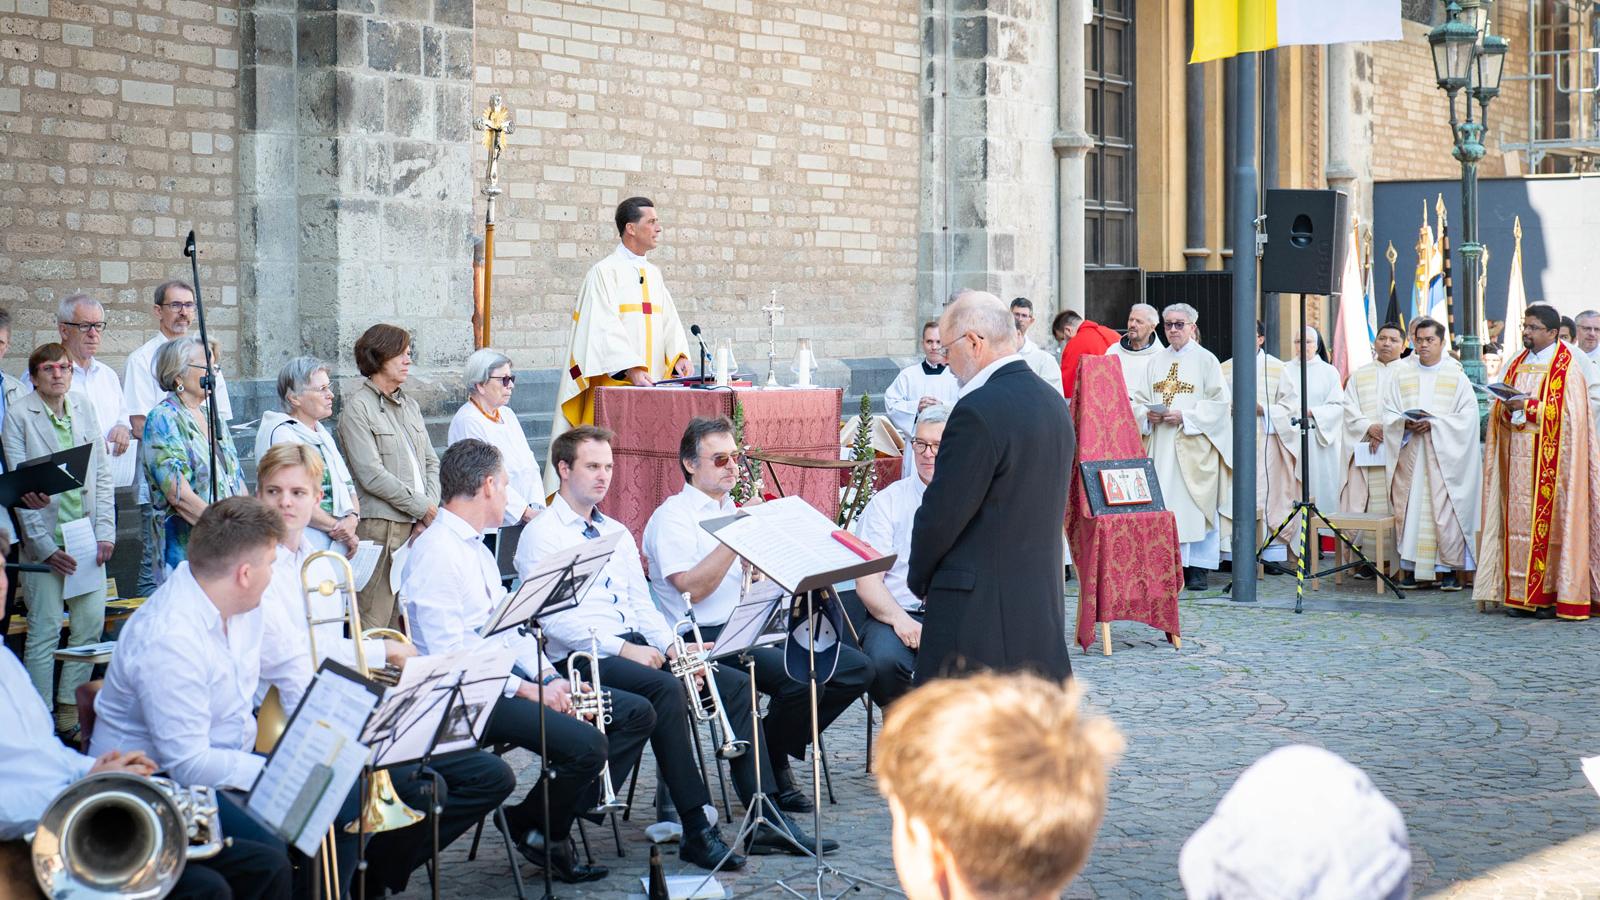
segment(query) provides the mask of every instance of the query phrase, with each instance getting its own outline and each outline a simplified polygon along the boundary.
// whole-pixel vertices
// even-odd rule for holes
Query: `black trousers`
[[[764,724],[766,740],[770,741],[772,765],[781,770],[789,768],[788,758],[803,759],[811,738],[809,681],[791,679],[785,670],[783,649],[769,646],[753,649],[757,688],[771,699]],[[841,642],[836,667],[831,678],[818,684],[818,733],[825,729],[847,708],[866,691],[873,680],[874,668],[867,655]],[[708,641],[715,641],[721,632],[722,626],[702,626],[701,634]],[[735,657],[721,661],[724,668],[742,665]]]
[[[292,896],[292,875],[290,862],[283,848],[249,840],[236,839],[211,859],[188,861],[177,884],[168,897],[180,900],[287,900]]]
[[[514,829],[535,828],[551,840],[565,840],[575,818],[590,805],[595,779],[610,758],[614,779],[631,770],[656,722],[649,704],[637,698],[613,692],[613,719],[604,735],[586,721],[546,708],[543,713],[548,758],[544,759],[544,775],[520,802],[506,810],[509,825]],[[540,747],[540,703],[519,697],[498,700],[483,735],[487,743],[509,743],[538,754]],[[549,790],[550,822],[544,822],[542,791],[547,783]]]
[[[700,771],[690,732],[688,701],[683,682],[665,669],[652,669],[622,657],[602,658],[599,669],[603,686],[614,692],[614,698],[624,693],[642,698],[654,708],[657,720],[649,739],[671,799],[686,825],[696,825],[711,797]],[[747,679],[738,671],[723,669],[714,676],[736,739],[752,741],[753,728]],[[774,779],[764,735],[759,755],[753,749],[729,762],[735,787],[741,801],[748,805],[755,792],[758,764],[763,792],[772,792]]]
[[[490,814],[515,790],[516,778],[510,766],[495,755],[480,750],[458,753],[432,760],[429,767],[440,776],[439,846],[441,851],[485,816]],[[431,858],[433,846],[433,825],[425,820],[412,826],[371,836],[367,848],[369,892],[376,885],[395,893],[405,890],[410,875]],[[419,767],[404,767],[391,774],[398,792],[414,809],[424,810],[436,783],[426,770]]]

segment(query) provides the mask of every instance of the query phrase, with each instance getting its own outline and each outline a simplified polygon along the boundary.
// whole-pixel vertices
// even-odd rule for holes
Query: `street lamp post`
[[[1477,165],[1485,155],[1483,140],[1488,104],[1499,92],[1508,40],[1487,32],[1490,17],[1488,0],[1445,0],[1445,20],[1428,34],[1438,87],[1447,93],[1454,155],[1461,165],[1462,193],[1461,207],[1463,240],[1460,249],[1464,264],[1462,316],[1460,320],[1460,353],[1462,366],[1472,383],[1480,386],[1486,384],[1480,329],[1482,319],[1479,275],[1485,247],[1478,241]],[[1487,414],[1486,397],[1479,392],[1480,420]],[[1478,116],[1474,117],[1474,100],[1478,106]],[[1458,98],[1464,101],[1458,114]]]

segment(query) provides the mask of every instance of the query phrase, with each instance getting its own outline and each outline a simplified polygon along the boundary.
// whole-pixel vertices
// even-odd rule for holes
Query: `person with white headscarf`
[[[1212,816],[1186,842],[1179,857],[1179,874],[1188,900],[1403,900],[1409,896],[1412,859],[1406,825],[1401,814],[1364,772],[1328,750],[1305,745],[1292,745],[1273,750],[1246,769],[1218,805]]]

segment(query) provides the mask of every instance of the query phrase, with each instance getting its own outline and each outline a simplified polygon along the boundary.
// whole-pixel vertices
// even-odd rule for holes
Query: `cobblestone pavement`
[[[1600,800],[1581,775],[1578,757],[1599,754],[1600,624],[1511,619],[1477,613],[1467,593],[1414,592],[1403,601],[1373,599],[1369,583],[1309,593],[1306,613],[1292,614],[1293,580],[1274,576],[1262,582],[1260,604],[1242,607],[1216,595],[1183,599],[1184,649],[1175,653],[1155,632],[1134,622],[1113,625],[1114,656],[1075,652],[1072,660],[1094,703],[1113,717],[1128,738],[1128,752],[1114,773],[1109,811],[1086,869],[1066,893],[1073,898],[1181,896],[1175,864],[1184,839],[1204,821],[1244,767],[1271,749],[1294,741],[1322,745],[1362,767],[1406,815],[1414,857],[1415,894],[1455,898],[1600,897]],[[845,845],[829,862],[860,876],[893,883],[887,814],[865,770],[865,718],[859,707],[846,713],[826,736],[837,805],[824,805],[824,832]],[[609,879],[587,886],[556,886],[559,898],[620,898],[639,893],[649,847],[637,820],[621,827],[627,858],[617,859],[609,828],[588,828],[597,860],[613,867]],[[477,861],[465,861],[466,839],[446,851],[441,896],[479,900],[514,896],[504,850],[489,830]],[[803,888],[813,877],[809,860],[763,856],[723,882],[737,894],[777,895],[780,876]],[[532,757],[519,753],[509,757],[527,786],[537,772]],[[654,787],[646,766],[635,808],[647,814]],[[405,897],[427,897],[427,878],[419,872]],[[540,896],[536,869],[523,863],[531,898]],[[671,847],[664,852],[671,873],[678,863]],[[869,887],[855,897],[882,895]]]

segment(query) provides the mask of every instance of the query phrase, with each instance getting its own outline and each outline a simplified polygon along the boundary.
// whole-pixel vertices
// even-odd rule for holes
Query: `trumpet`
[[[612,719],[613,702],[611,692],[603,689],[598,668],[599,661],[597,639],[591,629],[591,648],[588,652],[576,651],[568,655],[568,671],[571,688],[570,697],[573,714],[579,718],[590,719],[602,735],[606,735],[606,726]],[[614,789],[608,761],[603,767],[599,777],[603,797],[590,813],[599,814],[624,809],[626,805],[619,801]],[[586,681],[575,662],[586,659],[590,678]]]
[[[60,898],[162,897],[173,888],[188,860],[213,858],[231,841],[223,838],[215,795],[208,786],[183,787],[168,779],[120,773],[102,773],[77,781],[59,794],[47,808],[31,838],[31,854],[36,881],[48,896]]]
[[[749,748],[749,741],[737,740],[713,675],[718,668],[717,664],[711,661],[696,621],[691,612],[687,617],[676,622],[673,627],[675,656],[669,661],[671,674],[683,680],[688,696],[691,709],[698,721],[715,721],[723,736],[723,741],[716,751],[718,758],[732,759],[743,755]],[[701,648],[690,652],[681,632],[686,624],[692,630],[695,644]],[[692,601],[686,592],[682,597],[687,609]],[[703,681],[705,689],[703,696],[698,682]]]

